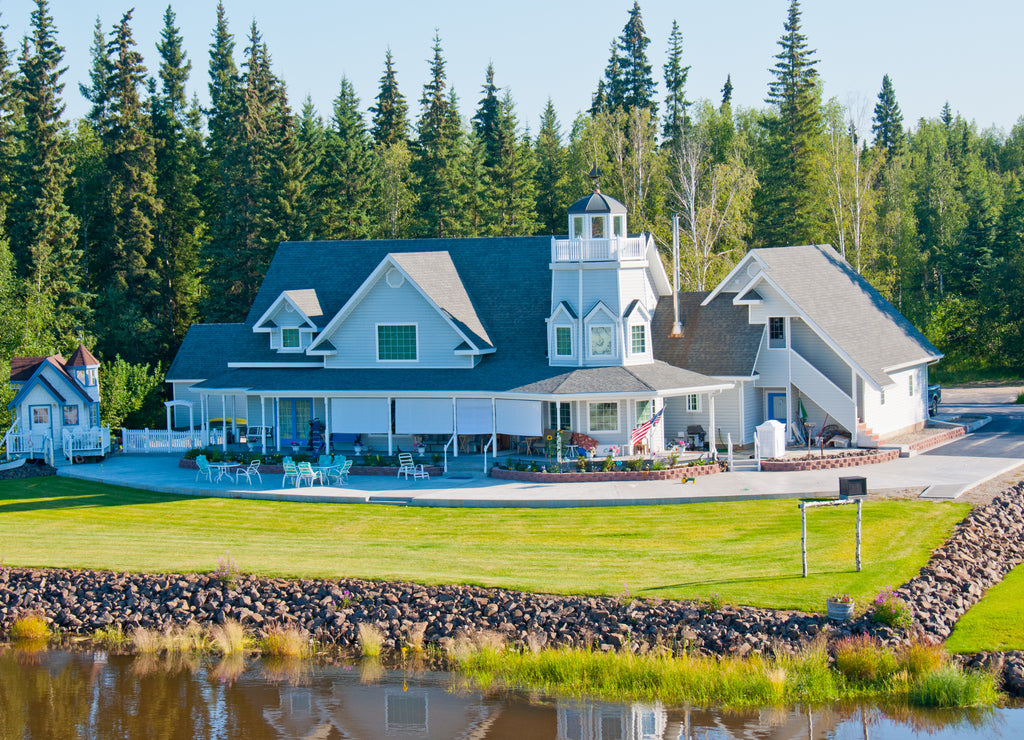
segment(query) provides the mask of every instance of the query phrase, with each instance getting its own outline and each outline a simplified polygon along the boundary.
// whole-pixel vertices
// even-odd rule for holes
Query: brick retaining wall
[[[688,467],[680,467],[661,470],[635,471],[585,472],[555,473],[511,470],[494,467],[490,472],[491,477],[503,480],[513,480],[529,482],[597,482],[659,480],[669,480],[698,477],[720,473],[722,468],[718,463]]]
[[[782,472],[816,470],[851,467],[887,462],[899,458],[899,449],[890,449],[868,454],[848,457],[826,457],[822,459],[811,459],[761,460],[761,470],[767,472]]]

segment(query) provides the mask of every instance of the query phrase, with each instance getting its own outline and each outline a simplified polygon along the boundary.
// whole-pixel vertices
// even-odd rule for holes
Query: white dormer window
[[[590,327],[590,352],[592,356],[599,357],[609,357],[613,355],[614,351],[614,336],[613,327],[609,325],[598,325]]]
[[[646,353],[646,325],[632,325],[630,328],[630,348],[631,354],[637,355]]]
[[[300,332],[298,328],[281,328],[281,343],[282,349],[301,349],[301,343]]]

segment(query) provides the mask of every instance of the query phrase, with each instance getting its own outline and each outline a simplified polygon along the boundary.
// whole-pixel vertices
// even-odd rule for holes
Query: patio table
[[[224,462],[220,463],[209,463],[209,467],[217,470],[217,474],[214,482],[216,483],[221,481],[226,475],[230,475],[230,471],[241,466],[241,463],[235,462]]]

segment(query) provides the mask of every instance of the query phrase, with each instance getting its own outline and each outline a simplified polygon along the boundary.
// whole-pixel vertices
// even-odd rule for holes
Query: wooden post
[[[807,520],[806,507],[806,503],[802,502],[800,505],[802,517],[802,573],[803,577],[807,577],[808,570],[807,565],[807,528],[806,524]]]
[[[856,569],[859,573],[862,568],[861,546],[862,542],[862,538],[861,534],[862,528],[862,501],[859,497],[857,501],[856,542]]]

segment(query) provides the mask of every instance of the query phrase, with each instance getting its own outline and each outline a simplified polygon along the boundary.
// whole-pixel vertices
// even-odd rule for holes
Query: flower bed
[[[966,427],[960,427],[952,428],[913,443],[908,445],[909,449],[916,452],[921,452],[942,443],[964,436],[966,433]]]
[[[850,467],[880,463],[899,459],[899,449],[889,449],[863,454],[850,454],[809,459],[766,459],[761,461],[761,470],[765,472],[782,472],[816,470]]]
[[[353,465],[348,472],[352,475],[365,475],[396,476],[399,469],[395,466],[357,466]],[[284,471],[283,466],[279,464],[260,465],[259,471],[263,475],[283,475]],[[442,466],[425,465],[423,469],[433,477],[441,476],[444,472]],[[183,459],[179,460],[179,467],[192,470],[199,469],[194,459]]]
[[[598,482],[621,481],[668,480],[697,477],[715,474],[722,472],[722,466],[718,463],[669,468],[657,470],[598,471],[588,472],[573,471],[569,472],[550,472],[508,469],[493,467],[490,472],[491,477],[503,480],[513,480],[531,482]]]

